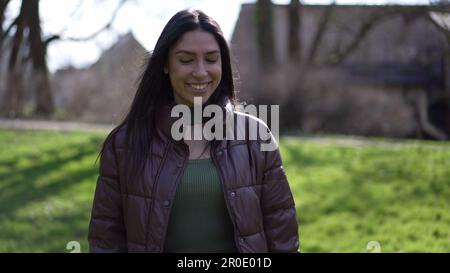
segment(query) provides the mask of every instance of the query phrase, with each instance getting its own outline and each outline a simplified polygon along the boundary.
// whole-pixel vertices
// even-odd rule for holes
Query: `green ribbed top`
[[[233,228],[226,206],[222,189],[217,171],[211,159],[188,160],[187,166],[177,190],[171,213],[165,241],[164,252],[174,252],[178,253],[195,252],[237,252],[234,241]]]

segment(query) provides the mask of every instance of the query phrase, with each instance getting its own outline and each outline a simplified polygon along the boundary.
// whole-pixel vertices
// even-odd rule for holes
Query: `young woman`
[[[297,252],[299,248],[298,229],[294,200],[283,167],[278,149],[264,151],[260,146],[268,141],[261,140],[237,139],[190,140],[186,137],[180,140],[175,140],[172,133],[172,126],[176,120],[171,114],[173,107],[183,105],[190,107],[194,106],[194,98],[201,98],[203,106],[214,105],[220,107],[225,116],[239,116],[266,126],[256,118],[235,111],[236,101],[230,58],[229,48],[217,23],[200,10],[183,10],[173,16],[163,30],[150,57],[129,112],[124,121],[111,132],[105,141],[101,154],[100,171],[95,194],[88,236],[91,252]],[[200,124],[194,122],[191,126],[202,125],[203,119]]]

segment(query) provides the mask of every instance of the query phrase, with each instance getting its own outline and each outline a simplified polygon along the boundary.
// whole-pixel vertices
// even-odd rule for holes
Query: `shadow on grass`
[[[88,243],[87,239],[90,216],[90,206],[81,203],[82,206],[60,215],[48,217],[43,215],[36,218],[31,221],[25,217],[10,219],[15,226],[21,227],[21,232],[19,233],[11,227],[7,228],[0,235],[0,241],[5,243],[0,246],[0,252],[39,252],[62,253],[69,253],[72,249],[66,249],[67,244],[72,241],[78,242],[81,248],[81,252],[88,252]]]
[[[21,207],[33,202],[45,199],[49,196],[56,195],[68,187],[78,182],[88,178],[94,179],[98,173],[98,169],[94,166],[94,159],[92,162],[92,167],[84,168],[80,170],[75,170],[61,175],[55,179],[50,176],[56,172],[62,172],[66,164],[81,160],[83,157],[97,154],[99,150],[99,138],[93,136],[87,142],[75,145],[73,144],[44,151],[40,151],[44,154],[49,155],[50,160],[43,163],[24,168],[20,168],[15,165],[10,171],[0,176],[2,192],[2,197],[0,200],[0,215],[14,215],[15,211]],[[44,179],[49,176],[48,181],[41,186],[36,185],[36,181]],[[70,150],[70,153],[62,154],[62,151],[67,151]],[[26,157],[27,155],[19,155],[21,157]],[[32,157],[34,160],[34,155],[28,155]]]
[[[434,182],[435,189],[428,188],[423,185],[412,170],[405,162],[411,154],[417,157],[416,150],[400,151],[391,151],[366,149],[362,150],[356,147],[335,147],[331,149],[324,149],[320,145],[312,149],[302,145],[289,143],[283,143],[283,151],[287,160],[283,159],[283,163],[289,168],[295,168],[301,172],[312,174],[310,170],[320,171],[333,166],[341,175],[335,176],[314,175],[305,177],[301,185],[293,185],[294,194],[299,196],[306,195],[310,197],[316,195],[312,200],[317,200],[318,203],[312,202],[303,203],[300,209],[301,215],[307,212],[316,216],[344,212],[360,217],[369,213],[382,214],[389,209],[389,205],[400,200],[418,200],[430,193],[435,193],[442,189],[443,185],[439,187]],[[316,178],[323,180],[317,181],[311,181]],[[301,187],[307,187],[307,192]],[[402,192],[395,191],[402,188]],[[314,219],[305,219],[309,221]]]

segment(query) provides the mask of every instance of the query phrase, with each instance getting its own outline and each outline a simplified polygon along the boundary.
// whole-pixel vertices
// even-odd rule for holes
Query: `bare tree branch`
[[[44,40],[44,44],[47,49],[48,45],[49,44],[53,41],[56,40],[60,40],[61,38],[61,36],[57,34],[53,34],[55,35],[50,35],[52,36],[48,37]]]
[[[448,3],[441,3],[438,2],[434,3],[429,4],[431,5],[426,6],[418,7],[424,11],[430,12],[434,12],[449,13],[450,11],[450,4]]]
[[[16,25],[17,25],[19,18],[19,16],[15,18],[15,19],[2,34],[0,37],[0,45],[3,41],[5,37],[6,39],[6,37],[9,33],[15,24]]]
[[[19,14],[9,26],[6,32],[1,34],[2,41],[11,31],[15,31],[11,44],[8,44],[9,59],[8,70],[8,81],[6,91],[1,101],[0,112],[5,115],[12,116],[16,116],[21,115],[23,106],[23,89],[25,81],[31,81],[36,94],[35,99],[36,107],[33,113],[48,116],[53,112],[54,108],[51,87],[49,83],[46,59],[46,54],[47,44],[52,41],[60,39],[76,41],[86,41],[92,39],[103,31],[111,27],[120,9],[127,0],[121,0],[115,9],[109,22],[102,28],[87,37],[81,38],[64,38],[60,35],[53,35],[45,40],[42,39],[41,23],[39,13],[39,0],[22,0]],[[25,67],[27,62],[31,62],[32,66],[30,73],[25,73]],[[28,56],[24,63],[19,63],[18,60],[25,54]],[[5,5],[5,0],[0,0],[0,9]]]
[[[324,12],[324,15],[321,17],[318,28],[316,32],[312,43],[310,49],[308,56],[308,64],[312,64],[314,62],[318,49],[320,46],[322,39],[331,19],[331,15],[336,5],[336,4],[334,0],[333,3],[327,6]]]
[[[427,12],[424,17],[429,21],[436,27],[446,35],[448,41],[449,37],[448,37],[450,34],[450,29],[445,27],[440,24],[433,18],[432,17],[430,12]]]
[[[79,11],[83,4],[84,0],[79,0],[79,1],[76,6],[71,13],[69,17],[72,19],[78,11]],[[60,36],[69,28],[70,24],[69,22],[67,25],[65,25],[60,31],[56,32],[61,34],[58,35],[51,35],[54,36]]]
[[[424,16],[428,17],[430,11],[437,12],[441,12],[446,13],[450,12],[450,5],[435,4],[437,5],[421,6],[413,6],[409,7],[399,6],[390,6],[386,7],[379,11],[374,13],[362,24],[357,32],[353,37],[352,41],[343,49],[341,49],[339,44],[335,46],[329,59],[325,64],[328,65],[336,65],[342,63],[359,45],[370,32],[384,20],[392,17],[393,16],[410,14],[420,16]]]
[[[45,43],[47,44],[52,41],[55,40],[59,39],[67,41],[81,42],[90,40],[94,38],[104,31],[111,28],[119,11],[124,4],[125,4],[127,0],[121,0],[118,5],[113,12],[112,16],[108,22],[101,28],[99,29],[95,32],[85,37],[64,37],[60,35],[56,34],[57,35],[52,35],[50,38],[46,39]]]
[[[336,65],[342,63],[359,45],[370,32],[374,28],[383,20],[389,17],[394,14],[400,12],[396,10],[384,9],[386,10],[381,10],[372,14],[361,26],[357,32],[353,37],[352,41],[342,50],[337,51],[337,50],[332,53],[331,58],[325,63],[328,65]]]
[[[9,0],[0,0],[0,37],[4,36],[3,35],[3,27],[2,29],[4,18],[4,13],[9,2]]]

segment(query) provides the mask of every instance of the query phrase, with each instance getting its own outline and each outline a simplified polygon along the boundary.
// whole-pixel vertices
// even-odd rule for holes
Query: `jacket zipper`
[[[161,253],[163,250],[166,238],[167,231],[170,219],[171,209],[172,211],[173,203],[174,199],[172,199],[170,203],[170,207],[168,210],[168,221],[165,226],[163,234],[161,248]],[[180,181],[184,172],[186,168],[186,157],[183,162],[183,166],[180,173],[179,174],[176,179],[175,184],[175,195],[180,182]]]
[[[148,235],[150,231],[149,224],[153,213],[155,198],[155,194],[159,181],[160,174],[161,172],[167,157],[167,155],[172,143],[169,140],[169,143],[168,143],[161,162],[161,166],[159,167],[158,172],[155,179],[155,185],[153,186],[149,214],[150,214],[148,217],[146,226],[148,230],[146,230],[145,241],[145,252],[149,251],[148,250]]]
[[[224,181],[221,170],[218,164],[217,160],[215,156],[215,152],[211,152],[211,158],[212,158],[219,175],[219,179],[221,184],[228,213],[229,216],[232,222],[234,230],[234,237],[236,246],[239,252],[242,253],[237,235],[238,231],[237,230],[237,226],[234,218],[232,217],[231,212],[230,206],[228,200],[228,194],[225,187]],[[213,151],[213,149],[210,150]]]

